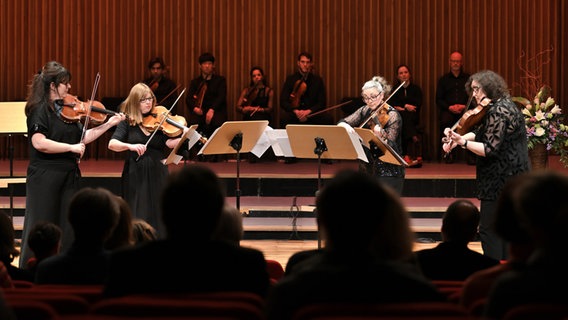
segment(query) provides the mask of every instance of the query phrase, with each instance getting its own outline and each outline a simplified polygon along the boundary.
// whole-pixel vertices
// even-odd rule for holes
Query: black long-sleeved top
[[[309,72],[305,81],[307,86],[306,90],[300,99],[300,104],[297,109],[302,110],[310,109],[314,113],[326,107],[326,94],[323,79],[319,76]],[[292,109],[290,95],[293,91],[295,85],[298,80],[302,79],[303,75],[298,71],[293,74],[288,76],[283,86],[280,98],[280,105],[286,112],[292,112]]]

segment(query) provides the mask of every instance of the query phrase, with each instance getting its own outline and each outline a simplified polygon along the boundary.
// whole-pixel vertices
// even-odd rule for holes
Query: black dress
[[[134,217],[143,219],[152,225],[157,231],[160,237],[164,235],[164,231],[160,217],[160,209],[159,200],[161,191],[164,183],[169,173],[168,167],[160,161],[166,157],[166,142],[169,138],[161,131],[157,131],[147,147],[146,153],[138,159],[138,154],[129,150],[125,162],[122,174],[122,196],[129,204]],[[112,138],[126,143],[137,144],[144,144],[149,140],[150,136],[143,132],[139,126],[130,126],[127,121],[122,121],[117,127]]]

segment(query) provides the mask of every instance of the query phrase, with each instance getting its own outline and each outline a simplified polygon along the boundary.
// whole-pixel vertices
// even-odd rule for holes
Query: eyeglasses
[[[478,92],[481,88],[478,86],[473,86],[471,87],[473,91],[474,92]]]
[[[139,100],[140,103],[151,102],[155,99],[153,97],[149,97],[147,98],[143,98]]]
[[[379,94],[371,96],[364,96],[361,98],[365,101],[374,101],[381,95]]]

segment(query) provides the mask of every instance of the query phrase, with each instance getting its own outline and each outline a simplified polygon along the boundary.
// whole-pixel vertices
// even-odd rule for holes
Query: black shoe
[[[455,154],[451,153],[447,154],[446,154],[444,158],[445,163],[448,164],[454,163],[455,159]]]

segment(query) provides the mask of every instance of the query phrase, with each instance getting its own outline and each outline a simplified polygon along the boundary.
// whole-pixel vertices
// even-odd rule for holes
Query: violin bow
[[[185,88],[178,96],[177,98],[170,108],[165,113],[158,126],[158,128],[160,128],[166,119],[168,115],[175,106],[185,91]],[[145,144],[145,147],[147,147],[150,142],[153,138],[158,130],[157,128],[156,130],[154,130],[149,138]],[[141,155],[139,155],[136,160],[137,161],[140,159]]]
[[[377,109],[370,114],[370,116],[358,127],[360,128],[364,127],[367,123],[369,121],[375,116],[375,112],[376,113],[383,108],[383,107],[387,102],[406,82],[407,81],[403,81],[391,94],[390,96],[385,99]]]
[[[326,112],[330,110],[335,109],[350,103],[354,101],[352,100],[350,100],[333,106],[328,107],[319,111],[312,113],[311,113],[306,117],[309,118],[316,115]]]
[[[101,77],[99,72],[97,72],[91,96],[87,110],[85,121],[83,127],[81,136],[80,141],[80,143],[83,143],[85,138],[86,132],[89,124],[91,109],[94,100],[98,87],[99,82]],[[78,164],[80,161],[81,156],[79,156],[77,160]]]
[[[160,105],[167,99],[175,92],[181,88],[183,86],[180,84],[178,85],[169,93],[156,104],[159,105]]]

